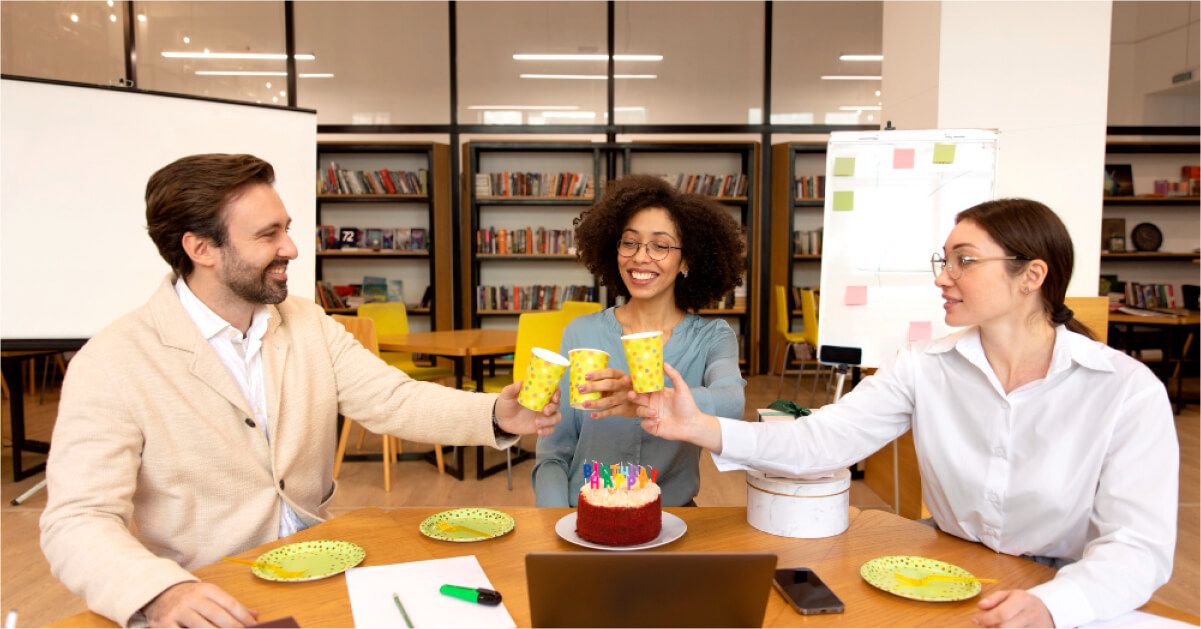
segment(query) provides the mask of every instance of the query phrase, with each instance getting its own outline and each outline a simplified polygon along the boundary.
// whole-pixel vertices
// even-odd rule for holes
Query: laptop
[[[532,627],[761,627],[777,558],[771,553],[579,552],[531,553],[525,556]]]

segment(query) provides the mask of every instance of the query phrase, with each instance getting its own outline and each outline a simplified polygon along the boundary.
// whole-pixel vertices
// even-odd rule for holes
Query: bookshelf
[[[1198,284],[1196,267],[1199,241],[1201,197],[1154,194],[1157,180],[1175,181],[1182,180],[1182,166],[1197,165],[1201,144],[1196,129],[1179,129],[1182,133],[1169,139],[1141,139],[1150,136],[1111,136],[1106,144],[1105,165],[1129,165],[1134,194],[1126,196],[1104,196],[1102,201],[1101,274],[1122,282],[1171,285],[1178,300],[1182,294],[1181,284]],[[1162,233],[1162,243],[1156,251],[1137,251],[1131,233],[1141,223],[1153,224]],[[1124,239],[1124,252],[1112,248],[1107,235],[1120,232]],[[1125,128],[1122,133],[1138,133],[1140,128]]]
[[[794,232],[811,233],[822,229],[824,218],[824,200],[816,190],[804,197],[798,196],[797,177],[824,177],[826,165],[826,142],[790,142],[772,145],[772,203],[770,221],[770,259],[768,295],[763,299],[765,307],[769,308],[768,346],[776,342],[775,331],[779,325],[776,309],[770,307],[775,285],[784,285],[788,290],[790,319],[789,330],[800,324],[801,312],[792,295],[794,286],[819,288],[821,276],[820,236],[813,237],[802,247],[794,236]]]
[[[758,247],[761,231],[758,208],[759,160],[759,142],[686,141],[674,142],[652,141],[633,141],[619,144],[621,174],[643,174],[677,176],[683,184],[689,175],[744,176],[746,194],[711,194],[707,195],[725,206],[744,228],[746,247],[744,266],[743,285],[735,290],[733,308],[723,303],[721,307],[700,309],[699,315],[726,319],[738,333],[740,344],[740,365],[747,375],[758,373],[760,362],[760,333],[759,326],[761,302],[760,275],[761,258]]]
[[[398,242],[390,249],[368,247],[349,249],[324,249],[319,241],[316,256],[316,279],[336,285],[359,284],[365,275],[403,281],[405,300],[412,330],[453,329],[453,268],[449,149],[445,144],[418,142],[328,142],[318,142],[317,159],[318,176],[326,181],[324,189],[318,181],[316,216],[318,225],[333,225],[336,234],[344,227],[398,230],[424,229],[424,247],[404,250]],[[425,194],[415,192],[370,194],[360,191],[335,193],[329,180],[331,162],[344,171],[390,171],[414,173],[425,171]],[[326,308],[328,313],[355,314],[356,308]],[[429,306],[420,305],[428,286],[431,292]],[[399,182],[393,179],[392,188],[400,190]],[[376,185],[387,185],[377,178]]]
[[[606,145],[575,141],[553,142],[504,142],[474,141],[463,144],[463,204],[461,210],[460,268],[464,270],[458,290],[463,327],[499,327],[515,329],[519,314],[539,311],[522,308],[516,297],[529,298],[531,286],[584,286],[594,295],[600,295],[595,278],[578,262],[574,254],[573,220],[594,201],[603,183],[602,166]],[[477,288],[494,289],[499,297],[503,286],[511,296],[511,307],[501,308],[489,301],[481,303]]]

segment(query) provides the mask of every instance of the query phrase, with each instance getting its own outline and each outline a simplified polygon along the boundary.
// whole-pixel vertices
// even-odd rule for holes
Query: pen
[[[397,594],[394,591],[393,595],[393,599],[399,611],[402,616],[406,626],[410,629],[412,629],[414,626],[403,605]]]
[[[499,605],[502,599],[501,594],[493,590],[482,588],[472,588],[447,584],[441,586],[439,592],[444,595],[483,605],[492,606]]]

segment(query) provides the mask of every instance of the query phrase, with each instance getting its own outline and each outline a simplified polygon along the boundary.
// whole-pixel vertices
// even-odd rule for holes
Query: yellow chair
[[[602,304],[594,302],[572,301],[564,301],[560,311],[565,318],[564,326],[576,317],[601,311],[603,308]]]
[[[777,328],[780,338],[774,345],[773,351],[772,368],[779,364],[780,376],[777,393],[777,399],[781,394],[789,353],[797,346],[804,344],[806,338],[800,333],[790,331],[791,313],[788,307],[787,291],[784,285],[775,285],[773,295],[777,321]],[[783,355],[778,354],[781,342],[785,343]]]
[[[810,289],[803,289],[801,293],[801,304],[803,328],[801,333],[805,343],[812,347],[814,354],[814,360],[817,370],[820,371],[820,361],[816,360],[819,346],[818,331],[818,300],[816,292]],[[814,405],[816,398],[817,381],[820,374],[815,371],[813,388],[811,393],[810,408]],[[799,393],[800,376],[798,376],[797,387]]]
[[[406,307],[403,302],[375,302],[362,304],[358,309],[358,315],[374,321],[378,335],[393,335],[409,333]],[[389,364],[403,371],[413,379],[427,381],[438,380],[455,376],[452,368],[437,366],[419,366],[413,360],[413,354],[406,352],[382,351],[379,356]]]
[[[340,315],[331,315],[334,319],[344,326],[364,347],[378,355],[378,339],[373,321],[369,318]],[[383,445],[384,488],[386,492],[390,492],[391,484],[391,464],[393,459],[397,441],[395,437],[388,435],[382,435]],[[347,416],[344,420],[338,443],[333,470],[334,480],[338,478],[349,438],[350,430],[353,420]],[[442,452],[439,445],[438,451]]]

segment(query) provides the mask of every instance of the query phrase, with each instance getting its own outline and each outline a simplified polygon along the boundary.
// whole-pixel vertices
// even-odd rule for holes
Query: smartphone
[[[811,569],[803,568],[777,569],[773,579],[774,586],[790,603],[795,610],[804,615],[830,613],[843,613],[844,604],[822,581]]]

